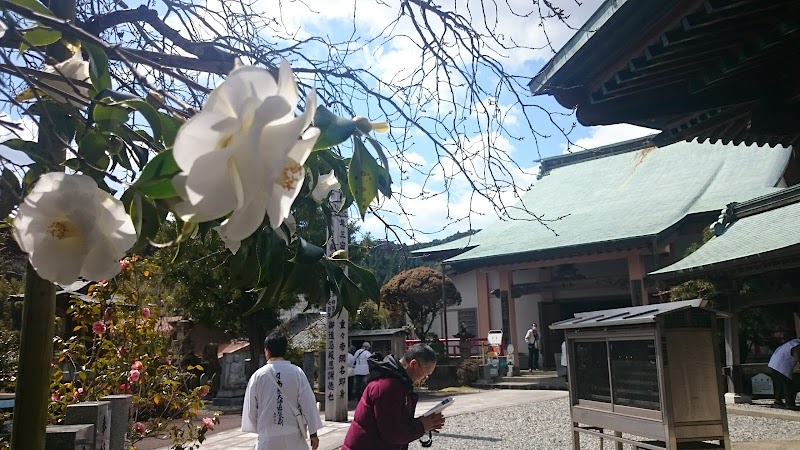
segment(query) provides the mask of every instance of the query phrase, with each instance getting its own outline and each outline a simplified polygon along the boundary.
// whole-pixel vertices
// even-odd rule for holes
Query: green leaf
[[[18,201],[22,196],[21,188],[19,182],[13,172],[7,168],[3,168],[0,177],[0,219],[5,219],[11,214]]]
[[[28,170],[25,174],[23,180],[23,184],[24,192],[29,192],[30,190],[41,175],[47,172],[47,167],[40,164],[35,163],[28,166]]]
[[[298,242],[296,252],[294,256],[290,261],[299,264],[312,264],[320,260],[325,254],[325,249],[314,244],[310,243],[301,237],[298,237]]]
[[[252,287],[257,283],[260,272],[258,248],[253,239],[247,239],[241,242],[241,246],[237,253],[230,258],[230,271],[231,277],[230,282],[232,286],[239,287]]]
[[[8,0],[10,3],[18,5],[26,8],[30,10],[44,15],[55,16],[51,10],[46,7],[38,1],[34,0]]]
[[[158,112],[162,126],[162,138],[165,146],[169,148],[173,146],[175,141],[176,136],[179,129],[186,121],[177,118],[165,113]]]
[[[152,199],[160,199],[176,197],[178,196],[172,183],[172,178],[181,171],[175,161],[171,150],[166,150],[160,153],[145,166],[136,182],[133,183],[132,188]]]
[[[60,40],[62,36],[62,32],[43,27],[38,26],[25,32],[20,47],[19,52],[24,53],[30,46],[41,47],[52,44]]]
[[[143,116],[150,126],[153,134],[153,138],[160,141],[162,138],[162,122],[158,111],[145,101],[140,99],[132,99],[130,100],[125,100],[112,103],[110,104],[116,106],[126,106],[138,112]]]
[[[348,182],[350,190],[363,220],[369,206],[377,196],[378,192],[378,180],[380,168],[376,161],[363,144],[360,139],[354,137],[354,154],[349,166],[348,177]]]
[[[364,293],[349,278],[345,278],[342,283],[342,288],[340,293],[337,297],[337,307],[336,309],[337,313],[343,309],[346,309],[350,314],[355,315],[360,307],[366,300]]]
[[[110,163],[110,159],[106,152],[108,145],[107,139],[99,132],[93,131],[83,136],[79,143],[78,152],[91,167],[103,171],[107,169]]]
[[[359,288],[364,293],[366,297],[378,303],[380,302],[380,288],[373,272],[366,268],[359,266],[351,261],[347,260],[345,263],[348,269],[348,276]]]
[[[64,161],[63,166],[77,172],[78,171],[80,170],[81,164],[79,159],[77,158],[71,158]]]
[[[92,115],[93,119],[99,126],[108,131],[115,131],[116,128],[128,121],[129,117],[128,111],[123,108],[116,106],[110,106],[98,103],[94,106]]]
[[[244,314],[248,315],[265,308],[267,306],[278,299],[285,282],[285,266],[283,263],[274,268],[273,276],[274,281],[259,291],[258,299],[251,309]]]
[[[256,236],[257,265],[259,269],[257,287],[264,287],[274,283],[278,278],[283,276],[285,267],[290,256],[283,239],[269,228],[261,228]]]
[[[139,168],[144,168],[148,162],[150,154],[148,149],[143,147],[135,144],[131,146],[133,153],[137,160],[137,164]]]
[[[158,212],[154,204],[132,189],[128,189],[123,195],[121,200],[128,211],[137,233],[137,241],[129,252],[136,253],[142,250],[156,235],[160,227],[160,221]]]
[[[29,158],[35,162],[46,165],[51,165],[52,161],[48,154],[42,151],[42,146],[36,142],[19,139],[13,138],[15,139],[9,139],[0,143],[0,146],[5,146],[11,149],[22,152]]]
[[[381,171],[379,171],[378,182],[378,189],[388,198],[390,198],[392,194],[391,185],[392,183],[390,174],[388,169],[390,164],[381,144],[376,139],[368,135],[364,136],[376,151],[382,163]]]
[[[112,85],[109,69],[109,61],[105,52],[99,47],[83,40],[82,45],[87,51],[89,55],[89,72],[93,87],[97,90],[100,91],[107,89],[111,89]]]
[[[3,168],[1,176],[3,178],[5,187],[11,189],[17,196],[22,196],[22,188],[19,181],[16,176],[11,170],[7,168]]]
[[[320,150],[330,148],[340,144],[350,138],[357,129],[357,123],[350,119],[345,119],[338,116],[323,106],[318,106],[313,120],[314,126],[320,129],[320,135],[312,150]]]

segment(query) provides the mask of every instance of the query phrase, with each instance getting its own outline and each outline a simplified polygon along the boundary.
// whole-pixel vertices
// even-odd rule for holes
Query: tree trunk
[[[17,379],[12,434],[12,450],[45,450],[45,430],[47,423],[48,402],[50,395],[50,365],[53,353],[54,320],[55,316],[55,285],[39,277],[28,263],[26,282],[20,343],[18,372]]]
[[[44,450],[47,424],[48,402],[50,395],[50,366],[53,354],[53,345],[56,299],[56,285],[38,276],[32,267],[28,263],[26,274],[26,282],[20,338],[19,360],[12,431],[11,450]],[[63,146],[57,144],[52,135],[60,131],[42,125],[39,129],[39,144],[45,152],[51,153],[53,161],[64,161],[64,153]],[[58,18],[74,21],[76,16],[76,0],[50,0],[50,8]],[[47,46],[46,55],[60,61],[69,58],[69,52],[61,43]]]

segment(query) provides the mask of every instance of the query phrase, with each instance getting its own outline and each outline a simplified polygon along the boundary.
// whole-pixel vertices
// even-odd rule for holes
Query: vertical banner
[[[349,328],[349,313],[344,309],[336,316],[337,298],[333,294],[326,305],[327,320],[326,339],[326,364],[325,417],[327,421],[348,422],[348,392],[347,359]],[[330,198],[330,208],[333,213],[329,239],[327,243],[326,252],[328,256],[339,250],[347,251],[349,243],[348,222],[348,216],[346,211],[338,212],[342,205],[342,196],[341,191],[332,191]]]

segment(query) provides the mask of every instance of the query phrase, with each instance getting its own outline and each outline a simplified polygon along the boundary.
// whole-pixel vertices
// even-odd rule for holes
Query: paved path
[[[456,401],[446,411],[445,415],[450,416],[534,402],[566,397],[567,392],[555,391],[485,391],[474,393],[454,395]],[[202,445],[202,450],[251,450],[255,447],[256,434],[242,433],[239,428],[212,434]],[[324,421],[324,428],[319,431],[320,443],[320,450],[334,450],[340,447],[349,428],[349,423],[341,423]],[[418,404],[416,414],[420,415],[439,402],[444,396],[423,396]],[[351,421],[353,416],[351,410],[348,415]],[[158,450],[169,450],[169,445]]]

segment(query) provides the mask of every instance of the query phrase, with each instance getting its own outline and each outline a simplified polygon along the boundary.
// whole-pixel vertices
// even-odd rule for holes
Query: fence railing
[[[484,356],[488,350],[487,338],[469,338],[467,341],[469,345],[469,356]],[[446,339],[438,339],[438,342],[445,346],[446,352],[452,357],[461,357],[460,346],[461,340],[457,338],[448,338]],[[405,347],[406,349],[415,344],[420,342],[420,340],[414,339],[407,339],[405,342]]]

